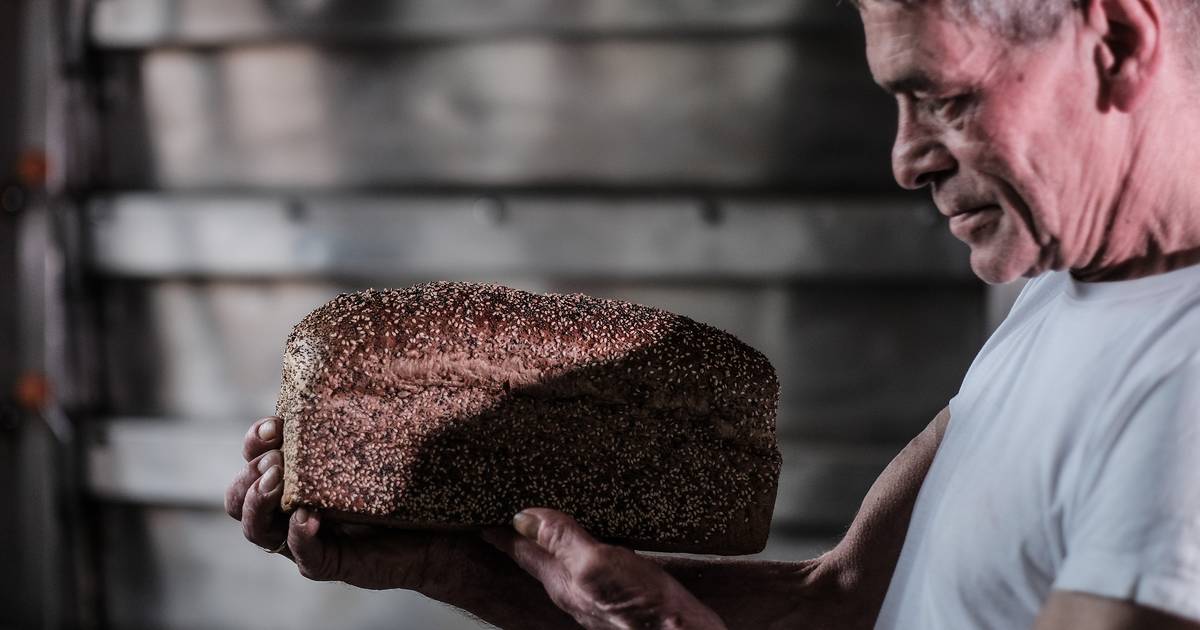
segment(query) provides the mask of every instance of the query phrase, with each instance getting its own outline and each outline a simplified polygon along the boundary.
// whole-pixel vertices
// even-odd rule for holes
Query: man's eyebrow
[[[889,93],[894,94],[908,94],[916,92],[925,92],[934,91],[938,85],[938,82],[928,75],[921,73],[913,73],[896,78],[881,82],[880,84],[883,89]]]

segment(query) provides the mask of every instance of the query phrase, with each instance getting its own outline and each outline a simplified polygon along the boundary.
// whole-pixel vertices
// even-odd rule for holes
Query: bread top
[[[705,439],[740,455],[713,460],[718,474],[737,480],[738,489],[768,488],[772,500],[780,462],[774,433],[779,381],[767,358],[729,334],[708,325],[655,308],[578,294],[536,294],[497,285],[437,282],[396,290],[370,290],[341,295],[302,319],[288,339],[278,413],[287,421],[308,417],[340,400],[394,400],[408,396],[418,408],[428,410],[431,395],[439,417],[388,418],[415,432],[437,430],[432,425],[482,413],[506,396],[586,400],[588,405],[624,405],[689,424],[687,431],[705,433]],[[360,504],[359,497],[343,501],[348,511],[384,515],[395,506],[385,503]],[[288,469],[284,504],[288,505],[295,494],[308,495],[293,470]],[[299,431],[285,431],[285,452],[299,453]],[[392,413],[394,406],[379,409],[379,413]],[[573,430],[565,425],[547,430]]]
[[[316,395],[344,391],[364,393],[397,393],[431,384],[499,386],[545,395],[581,393],[654,407],[679,407],[714,418],[714,428],[723,438],[766,446],[774,441],[779,382],[768,358],[728,333],[686,317],[647,306],[578,294],[537,294],[492,284],[433,282],[395,290],[369,290],[343,294],[307,315],[293,330],[286,345],[282,398],[291,408]],[[596,369],[621,363],[622,371]]]

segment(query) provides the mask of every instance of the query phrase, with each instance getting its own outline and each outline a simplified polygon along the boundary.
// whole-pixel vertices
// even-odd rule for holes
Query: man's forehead
[[[921,66],[922,58],[931,56],[926,50],[932,44],[926,34],[927,27],[917,9],[895,2],[885,2],[877,0],[865,0],[860,9],[866,40],[868,61],[873,76],[877,83],[891,92],[901,92],[926,87],[932,77],[913,66]]]
[[[864,18],[869,13],[874,14],[917,9],[927,10],[932,9],[941,11],[942,3],[938,0],[853,0],[853,4]]]
[[[860,11],[866,36],[868,60],[872,74],[877,83],[890,92],[899,93],[931,90],[979,50],[973,41],[980,38],[990,39],[989,34],[974,26],[949,17],[934,2],[916,5],[880,0],[866,0]]]

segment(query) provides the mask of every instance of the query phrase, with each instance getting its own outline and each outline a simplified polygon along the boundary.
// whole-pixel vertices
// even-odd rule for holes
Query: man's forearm
[[[717,613],[729,628],[751,628],[758,629],[811,627],[810,622],[846,610],[844,597],[849,594],[839,589],[832,576],[823,572],[820,559],[792,562],[693,559],[669,557],[654,557],[658,563],[703,603]]]
[[[714,561],[659,557],[660,564],[704,603],[715,610],[731,628],[753,628],[870,629],[876,620],[901,551],[917,496],[951,418],[947,407],[897,455],[872,486],[845,537],[835,548],[817,559],[799,562]]]
[[[859,511],[842,540],[834,549],[822,557],[823,570],[834,577],[842,589],[853,590],[855,602],[870,614],[867,628],[872,627],[882,605],[904,543],[918,495],[951,419],[948,406],[894,458],[877,479],[863,500]]]

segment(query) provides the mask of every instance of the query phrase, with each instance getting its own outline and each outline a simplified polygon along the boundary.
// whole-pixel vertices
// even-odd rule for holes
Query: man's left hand
[[[626,629],[630,628],[720,630],[726,629],[722,620],[654,562],[622,547],[600,543],[593,538],[568,515],[551,509],[533,508],[522,511],[513,519],[516,532],[500,529],[486,531],[484,537],[542,583],[551,600],[588,630]]]

